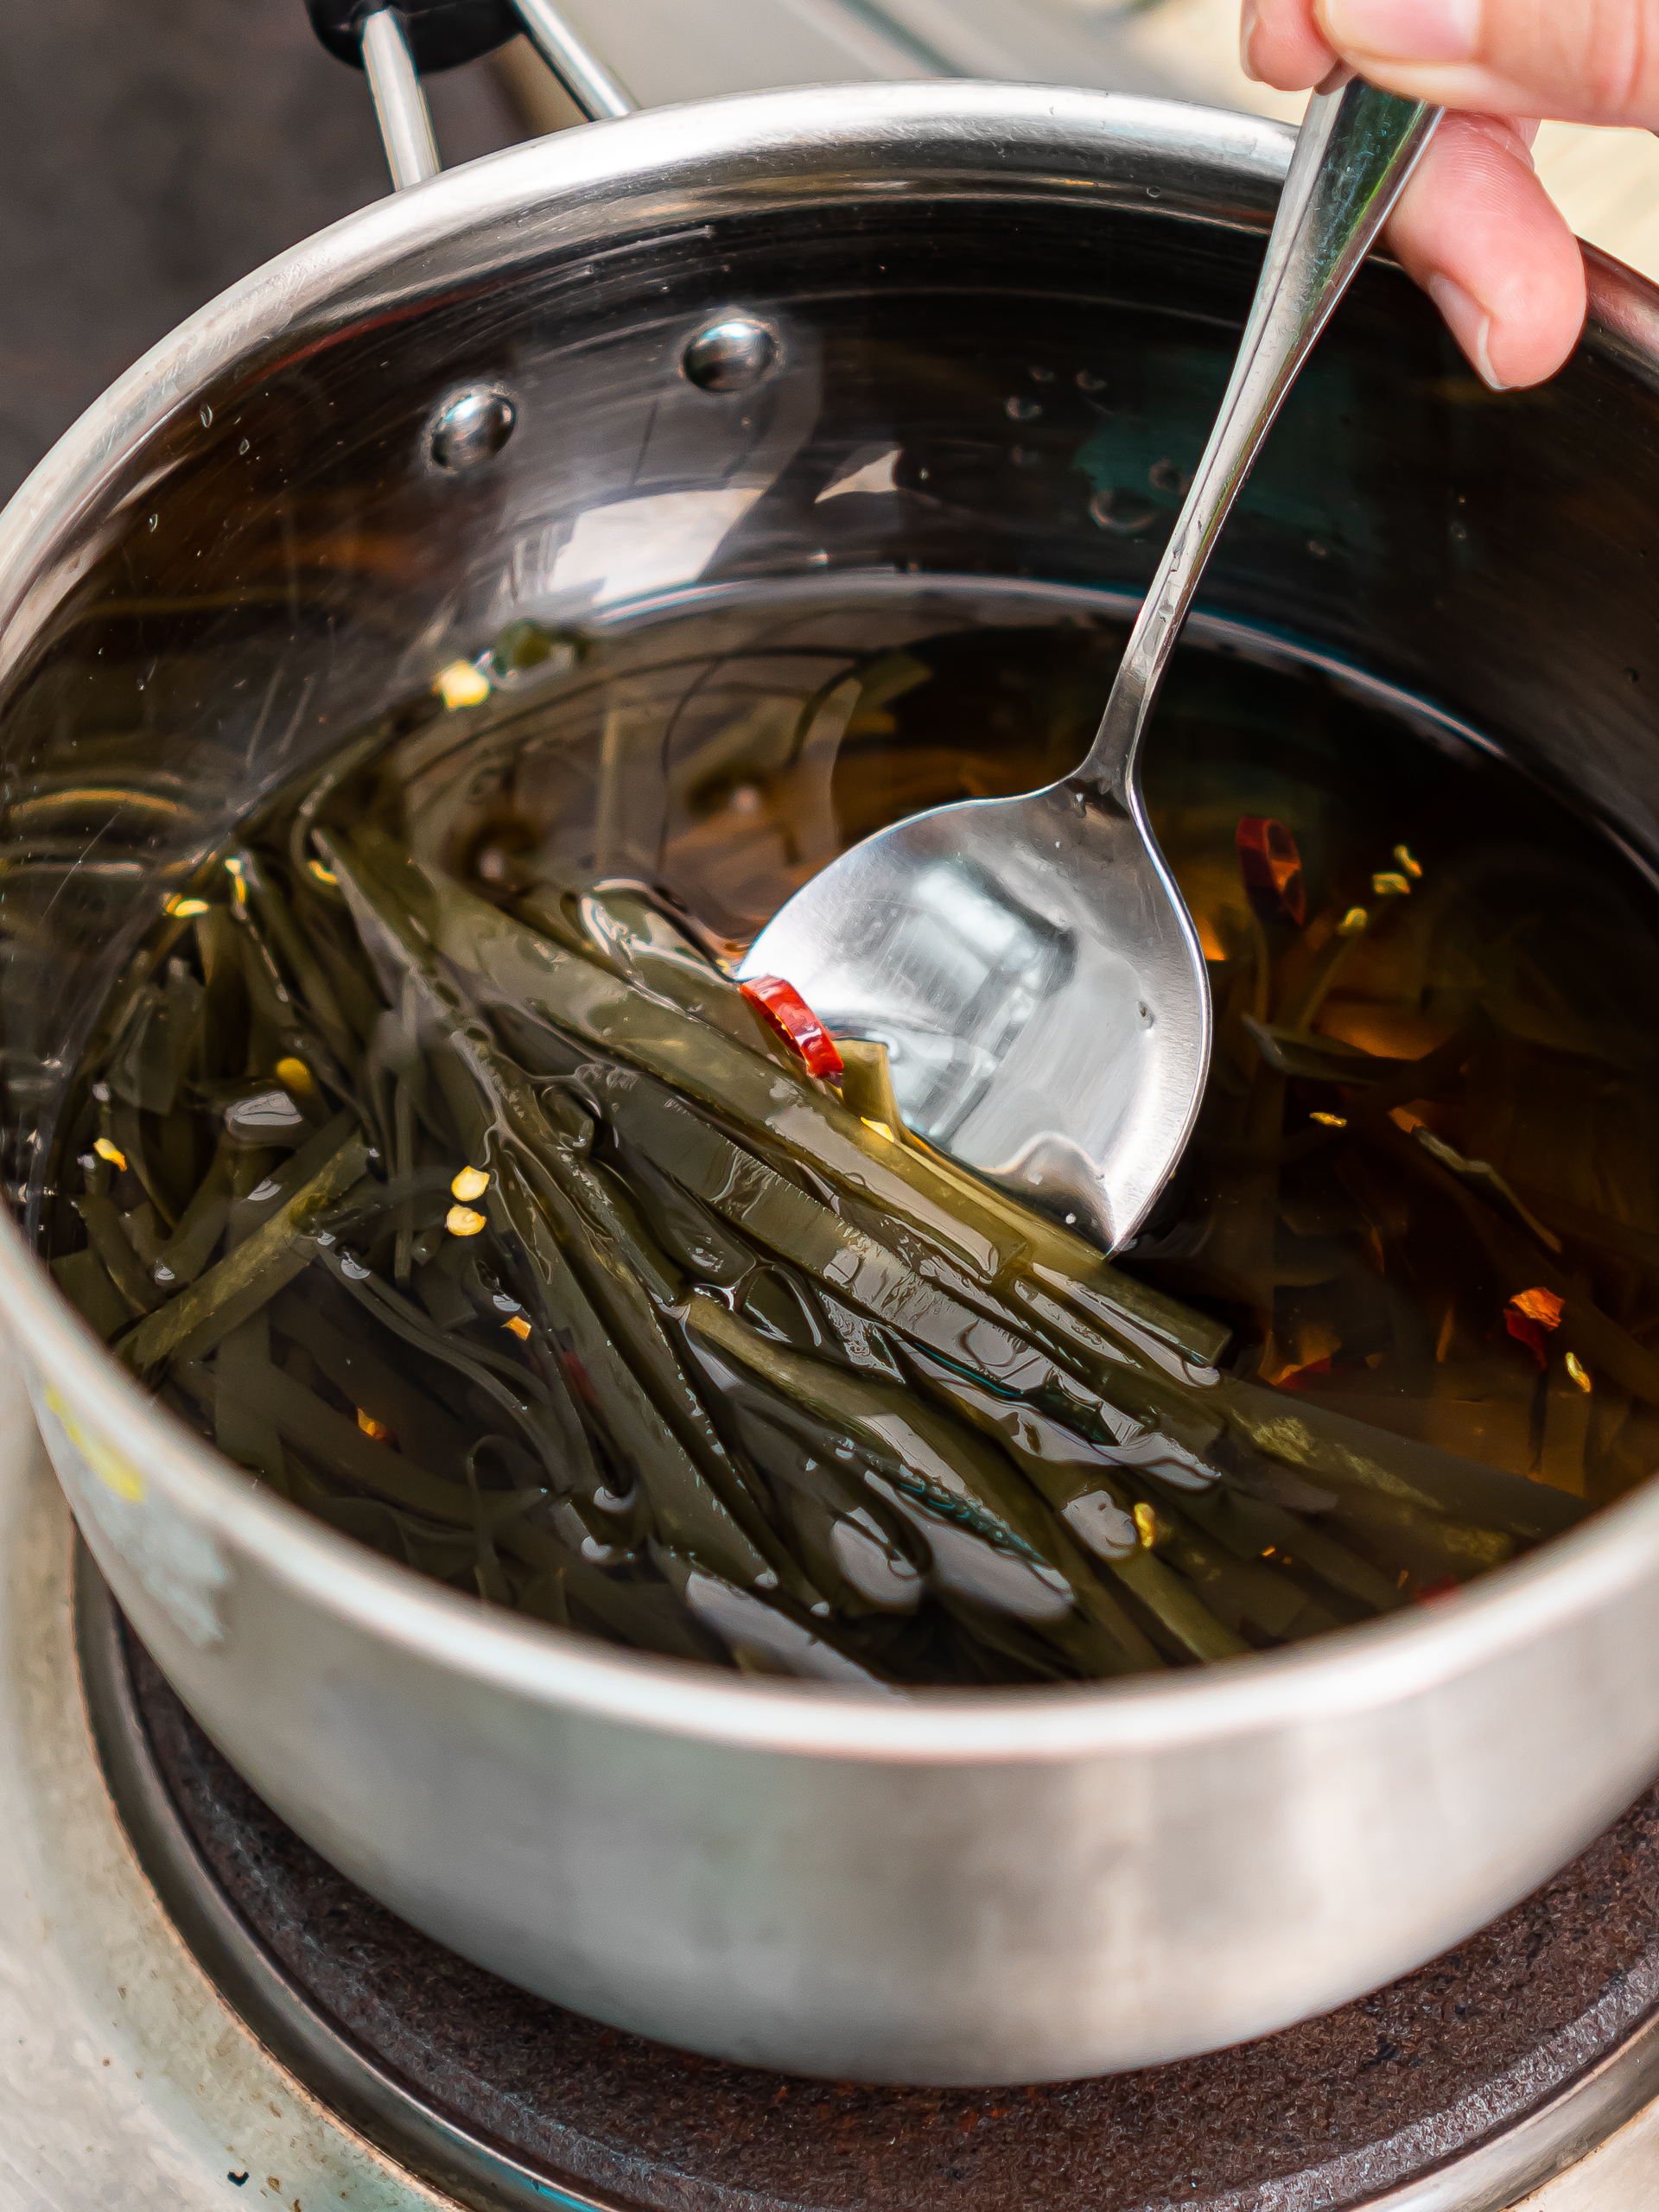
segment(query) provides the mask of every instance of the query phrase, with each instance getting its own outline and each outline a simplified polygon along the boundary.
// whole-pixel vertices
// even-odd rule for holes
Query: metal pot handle
[[[400,0],[393,6],[378,0],[305,0],[313,29],[330,54],[367,74],[394,188],[401,191],[438,173],[441,166],[419,73],[460,66],[494,50],[521,30],[526,34],[582,112],[591,120],[633,113],[637,104],[565,22],[550,0]]]

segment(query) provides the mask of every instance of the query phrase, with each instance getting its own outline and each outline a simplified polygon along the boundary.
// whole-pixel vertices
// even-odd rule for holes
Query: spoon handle
[[[1390,213],[1443,111],[1385,92],[1344,70],[1333,73],[1311,99],[1298,136],[1254,299],[1226,393],[1184,505],[1129,639],[1090,753],[1069,781],[1130,803],[1140,741],[1166,664],[1214,543],[1298,370]]]

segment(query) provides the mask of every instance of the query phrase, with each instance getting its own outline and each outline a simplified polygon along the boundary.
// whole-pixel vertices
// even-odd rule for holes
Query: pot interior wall
[[[48,1154],[55,1100],[96,1012],[162,899],[252,803],[524,616],[576,626],[688,586],[893,569],[1048,580],[1136,594],[1149,576],[1222,388],[1260,254],[1261,185],[1218,177],[1179,211],[1057,181],[1019,193],[960,179],[948,189],[711,191],[592,250],[543,241],[531,215],[470,274],[464,245],[409,264],[372,294],[341,296],[192,393],[135,453],[35,592],[41,614],[0,702],[3,777],[5,1128],[14,1191]],[[1659,846],[1659,764],[1648,702],[1659,681],[1648,575],[1659,482],[1659,401],[1611,348],[1590,345],[1541,393],[1493,396],[1460,364],[1427,304],[1393,267],[1365,270],[1288,404],[1207,576],[1202,606],[1354,663],[1464,719],[1540,777],[1570,789],[1643,853]],[[685,343],[714,314],[737,306],[766,320],[779,343],[773,372],[747,393],[700,391],[680,371]],[[518,426],[497,457],[460,477],[432,465],[428,429],[446,394],[481,381],[512,395]],[[874,489],[820,496],[861,469]]]

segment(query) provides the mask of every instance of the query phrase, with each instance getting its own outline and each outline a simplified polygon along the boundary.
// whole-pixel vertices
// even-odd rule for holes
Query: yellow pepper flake
[[[1437,1340],[1435,1356],[1437,1363],[1444,1363],[1447,1358],[1455,1330],[1455,1306],[1448,1305],[1444,1316]]]
[[[479,704],[489,696],[491,687],[489,680],[475,665],[465,661],[457,661],[444,668],[435,678],[434,686],[446,708],[454,710]]]
[[[1411,881],[1404,873],[1395,871],[1382,871],[1373,874],[1372,887],[1374,894],[1378,897],[1406,895],[1410,892]]]
[[[1133,1509],[1133,1517],[1141,1546],[1150,1549],[1155,1542],[1158,1533],[1158,1522],[1154,1509],[1147,1503],[1137,1501]]]
[[[1563,1306],[1563,1300],[1542,1286],[1522,1290],[1508,1302],[1516,1313],[1548,1329],[1553,1329],[1559,1325]]]
[[[1421,880],[1423,871],[1421,864],[1414,858],[1407,845],[1398,844],[1393,849],[1393,857],[1403,873],[1414,880]]]
[[[452,1234],[458,1236],[470,1236],[480,1233],[486,1226],[486,1217],[469,1207],[460,1204],[450,1207],[445,1217],[445,1228]]]
[[[1333,1128],[1342,1128],[1347,1126],[1346,1117],[1324,1111],[1315,1110],[1310,1113],[1310,1119],[1319,1125]]]
[[[1367,910],[1362,906],[1355,906],[1347,911],[1337,926],[1337,936],[1343,938],[1351,938],[1362,932],[1367,925],[1369,918]]]
[[[208,903],[202,899],[175,894],[166,901],[164,911],[170,918],[191,918],[208,912]]]
[[[510,1317],[504,1324],[504,1327],[521,1341],[528,1340],[531,1333],[531,1325],[523,1314]]]
[[[107,1137],[100,1135],[94,1141],[92,1149],[98,1156],[121,1170],[125,1170],[128,1163],[124,1154]]]
[[[375,1419],[362,1408],[359,1407],[356,1416],[358,1427],[361,1432],[376,1441],[391,1441],[391,1431],[387,1426]]]
[[[303,1096],[314,1093],[316,1088],[315,1079],[306,1064],[297,1057],[286,1056],[276,1063],[275,1073],[279,1082],[289,1091]]]
[[[308,862],[309,871],[317,881],[332,887],[338,886],[338,878],[335,873],[328,868],[320,861],[314,858]]]
[[[453,1179],[450,1186],[453,1197],[461,1201],[470,1201],[482,1195],[488,1186],[491,1179],[487,1172],[468,1165],[461,1168]]]
[[[1566,1354],[1565,1363],[1567,1374],[1580,1390],[1587,1394],[1592,1390],[1592,1377],[1573,1352],[1570,1351]]]
[[[891,1127],[886,1122],[865,1116],[861,1116],[864,1125],[889,1141],[893,1137]]]

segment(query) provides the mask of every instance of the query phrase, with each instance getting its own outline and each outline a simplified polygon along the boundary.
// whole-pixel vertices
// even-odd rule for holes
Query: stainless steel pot
[[[1208,1672],[1090,1688],[867,1700],[639,1659],[488,1611],[384,1563],[255,1488],[141,1393],[60,1300],[30,1246],[63,1072],[166,890],[264,791],[521,613],[605,613],[702,583],[906,568],[1139,590],[1230,359],[1289,140],[1274,126],[1184,107],[1030,87],[922,84],[750,97],[596,125],[480,162],[365,210],[228,292],[143,361],[60,443],[0,520],[6,1135],[18,1217],[0,1230],[0,1279],[48,1443],[89,1543],[138,1631],[209,1732],[296,1830],[388,1904],[466,1955],[588,2013],[702,2050],[809,2073],[948,2084],[1064,2076],[1160,2060],[1269,2030],[1385,1981],[1472,1929],[1565,1860],[1639,1788],[1659,1759],[1659,1494],[1642,1494],[1450,1604]],[[1651,567],[1659,493],[1659,294],[1593,256],[1592,324],[1574,362],[1541,394],[1495,397],[1461,370],[1427,305],[1386,265],[1365,272],[1287,410],[1207,580],[1210,610],[1433,701],[1548,783],[1573,783],[1641,864],[1659,849]],[[817,500],[864,450],[901,453],[887,497]],[[699,385],[683,372],[689,341],[740,309],[764,334],[709,341],[727,365]],[[1092,481],[1071,465],[1090,430]]]

